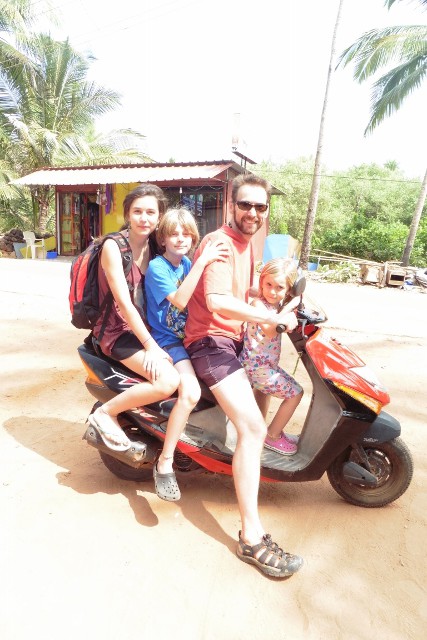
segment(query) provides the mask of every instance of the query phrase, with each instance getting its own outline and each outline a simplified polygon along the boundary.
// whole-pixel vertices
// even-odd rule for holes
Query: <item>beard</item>
[[[243,217],[239,220],[234,216],[234,222],[239,231],[244,235],[254,235],[262,226],[264,221],[259,219],[251,220],[251,222],[245,221],[245,218]]]

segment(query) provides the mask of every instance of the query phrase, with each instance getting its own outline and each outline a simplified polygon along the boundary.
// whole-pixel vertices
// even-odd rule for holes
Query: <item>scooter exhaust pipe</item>
[[[154,463],[157,455],[157,450],[155,451],[145,443],[137,441],[132,441],[131,447],[125,451],[115,451],[106,446],[96,428],[89,424],[88,428],[82,437],[88,444],[101,451],[111,456],[136,469],[140,469],[147,463]]]

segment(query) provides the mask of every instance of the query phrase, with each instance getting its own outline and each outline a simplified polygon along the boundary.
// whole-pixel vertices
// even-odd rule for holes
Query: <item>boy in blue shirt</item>
[[[160,498],[171,501],[180,499],[180,492],[172,465],[175,448],[189,416],[200,397],[200,387],[188,354],[182,343],[185,335],[186,311],[187,304],[206,266],[216,260],[221,260],[229,253],[221,241],[208,242],[193,266],[187,254],[195,248],[199,240],[199,235],[193,215],[185,208],[170,210],[161,218],[156,236],[158,245],[164,253],[151,261],[145,276],[145,283],[147,306],[147,318],[153,338],[171,357],[180,377],[178,396],[169,418],[162,452],[153,470],[156,492]]]

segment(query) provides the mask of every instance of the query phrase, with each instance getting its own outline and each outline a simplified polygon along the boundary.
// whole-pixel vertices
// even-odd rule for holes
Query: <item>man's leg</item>
[[[242,538],[250,545],[258,544],[265,532],[259,519],[258,506],[258,495],[260,475],[260,459],[263,445],[266,434],[266,426],[253,394],[251,387],[244,371],[238,370],[229,376],[217,386],[211,389],[218,403],[236,428],[238,436],[236,448],[233,460],[233,475],[242,524]]]

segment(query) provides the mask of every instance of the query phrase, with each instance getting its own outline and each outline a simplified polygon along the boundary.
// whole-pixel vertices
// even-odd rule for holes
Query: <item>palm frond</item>
[[[397,26],[379,30],[372,30],[364,34],[341,54],[337,66],[346,66],[351,62],[355,62],[354,77],[358,82],[362,82],[372,76],[381,68],[386,66],[394,60],[408,60],[417,56],[427,56],[427,26],[421,25],[413,26]]]
[[[382,121],[400,108],[405,99],[416,89],[420,87],[427,73],[427,58],[421,56],[408,62],[401,64],[385,74],[374,83],[371,98],[371,117],[364,134],[371,132]]]
[[[394,3],[395,5],[395,2],[399,2],[402,0],[384,0],[384,4],[389,10]],[[424,6],[427,8],[427,0],[412,0],[413,3],[416,3],[415,2]],[[408,1],[411,2],[411,0]]]

